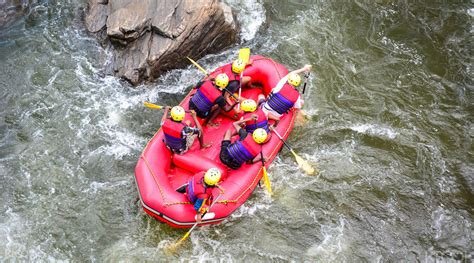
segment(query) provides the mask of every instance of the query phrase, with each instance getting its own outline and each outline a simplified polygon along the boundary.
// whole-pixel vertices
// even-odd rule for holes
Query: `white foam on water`
[[[377,136],[385,137],[391,139],[395,139],[395,138],[399,133],[390,128],[386,127],[381,127],[377,125],[373,124],[360,124],[352,126],[351,125],[350,129],[357,132],[370,135]]]
[[[239,1],[233,0],[226,0],[225,2],[230,5],[235,13],[236,13],[237,19],[241,27],[241,40],[245,42],[250,40],[254,38],[263,23],[265,23],[266,19],[265,9],[261,0],[248,0],[244,1],[240,0]]]
[[[260,203],[252,204],[248,201],[241,206],[240,206],[238,210],[231,214],[231,218],[239,218],[243,217],[252,216],[258,211],[265,210],[269,210],[271,207],[271,203],[265,204]]]
[[[474,8],[471,8],[467,10],[468,15],[472,17],[474,17]]]
[[[320,243],[316,243],[307,250],[306,254],[311,257],[315,257],[327,260],[335,260],[339,258],[338,255],[342,253],[346,248],[344,241],[344,233],[346,221],[344,218],[340,217],[337,225],[325,225],[321,226],[321,234],[323,235],[323,239]]]
[[[0,253],[2,260],[14,259],[15,260],[37,258],[37,259],[41,258],[40,254],[44,254],[39,248],[37,251],[30,249],[24,241],[27,240],[31,233],[31,224],[24,218],[14,212],[12,208],[8,207],[5,213],[2,217],[0,224],[0,235],[2,238],[2,246],[0,246]]]

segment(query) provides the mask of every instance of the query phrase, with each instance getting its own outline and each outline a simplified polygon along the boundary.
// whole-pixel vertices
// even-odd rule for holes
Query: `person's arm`
[[[223,96],[222,97],[221,95],[222,99],[218,98],[218,100],[216,101],[221,109],[225,112],[228,112],[232,110],[238,102],[238,100],[233,104],[231,105],[226,103],[226,102]]]
[[[168,116],[168,112],[170,111],[170,107],[168,106],[166,106],[164,112],[163,116],[161,120],[160,125],[164,125],[163,124],[166,120]]]
[[[269,121],[270,120],[273,120],[274,122],[273,127],[276,127],[280,121],[280,117],[277,116],[270,112],[269,112],[267,117]]]
[[[249,161],[250,164],[256,163],[260,161],[261,161],[261,154],[258,154],[256,157]],[[264,163],[267,162],[267,158],[265,156],[263,159]]]
[[[276,93],[280,91],[283,86],[287,81],[289,75],[293,73],[298,74],[305,71],[308,72],[311,70],[312,66],[308,64],[301,68],[290,72],[278,82],[276,86],[272,89],[272,93]]]
[[[242,116],[241,119],[238,121],[242,124],[249,121],[253,120],[257,120],[258,119],[258,115],[257,114],[253,114],[249,117],[244,119],[243,118]]]
[[[301,97],[300,95],[294,105],[294,108],[299,109],[301,109],[303,107],[304,103],[304,101]]]
[[[312,65],[308,64],[306,65],[305,66],[301,68],[290,72],[288,75],[291,74],[298,74],[304,72],[310,72],[312,68]]]
[[[207,79],[202,79],[204,80],[199,81],[194,88],[195,89],[199,89],[206,80]]]
[[[197,129],[198,139],[200,144],[200,148],[203,148],[205,146],[203,142],[203,136],[202,127],[199,121],[197,120],[196,113],[193,109],[192,111],[191,109],[190,114],[196,126],[196,128],[191,128],[193,129]]]
[[[239,133],[239,132],[242,128],[241,129],[241,124],[245,123],[248,120],[244,119],[242,120],[241,120],[233,122],[233,126],[237,133]]]

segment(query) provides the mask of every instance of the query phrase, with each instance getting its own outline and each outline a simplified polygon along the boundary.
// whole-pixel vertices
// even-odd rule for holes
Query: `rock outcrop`
[[[126,79],[135,85],[145,81],[151,81],[167,70],[189,65],[186,56],[198,59],[206,54],[218,51],[236,42],[238,38],[238,25],[232,14],[230,7],[216,0],[88,0],[88,11],[86,17],[86,28],[100,39],[113,44],[114,57],[110,66],[115,74]]]

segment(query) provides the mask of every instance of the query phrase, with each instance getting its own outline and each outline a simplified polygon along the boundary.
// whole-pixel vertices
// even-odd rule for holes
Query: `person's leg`
[[[217,127],[219,126],[219,123],[214,123],[213,120],[217,117],[220,112],[220,108],[218,108],[216,109],[212,111],[211,110],[210,117],[204,122],[207,123],[203,125],[205,125],[209,124],[210,126]]]
[[[221,143],[221,148],[219,156],[220,159],[223,164],[229,167],[229,157],[227,149],[230,144],[230,140],[228,140],[224,139]],[[228,132],[227,130],[225,137],[224,135],[224,137],[225,139]],[[230,134],[228,137],[230,138]]]

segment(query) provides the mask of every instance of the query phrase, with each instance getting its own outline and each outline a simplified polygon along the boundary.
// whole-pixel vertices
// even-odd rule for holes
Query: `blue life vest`
[[[287,83],[286,83],[279,92],[275,93],[271,92],[268,99],[266,103],[270,107],[275,111],[280,114],[283,114],[288,112],[294,105],[298,99],[299,97],[299,92],[292,86]]]
[[[215,87],[211,80],[207,80],[209,81],[205,81],[202,85],[192,97],[191,100],[200,112],[205,113],[211,110],[212,107],[215,103],[216,99],[220,96],[222,96],[222,91]]]
[[[201,172],[197,174],[191,177],[191,178],[188,182],[188,186],[186,190],[187,196],[190,201],[194,204],[198,199],[207,199],[211,197],[212,197],[212,188],[210,187],[206,187],[205,183],[204,182],[204,178],[205,172]]]
[[[162,129],[164,134],[164,139],[165,143],[173,152],[177,152],[178,153],[186,149],[186,142],[185,138],[183,138],[181,133],[183,129],[186,126],[181,122],[176,122],[170,119],[166,119],[165,123],[162,125]]]
[[[252,117],[253,114],[256,114],[258,118],[257,119],[256,121],[252,119],[252,120],[247,121],[245,124],[245,130],[249,133],[251,133],[258,128],[263,128],[267,133],[271,133],[270,132],[268,125],[268,121],[266,116],[262,109],[259,106],[256,111],[247,113],[242,117],[244,119]]]
[[[256,157],[259,152],[260,152],[261,146],[254,141],[251,135],[252,134],[250,134],[246,136],[246,138],[242,141],[239,140],[235,142],[228,146],[227,150],[229,154],[229,156],[241,165],[247,161],[251,160]]]

